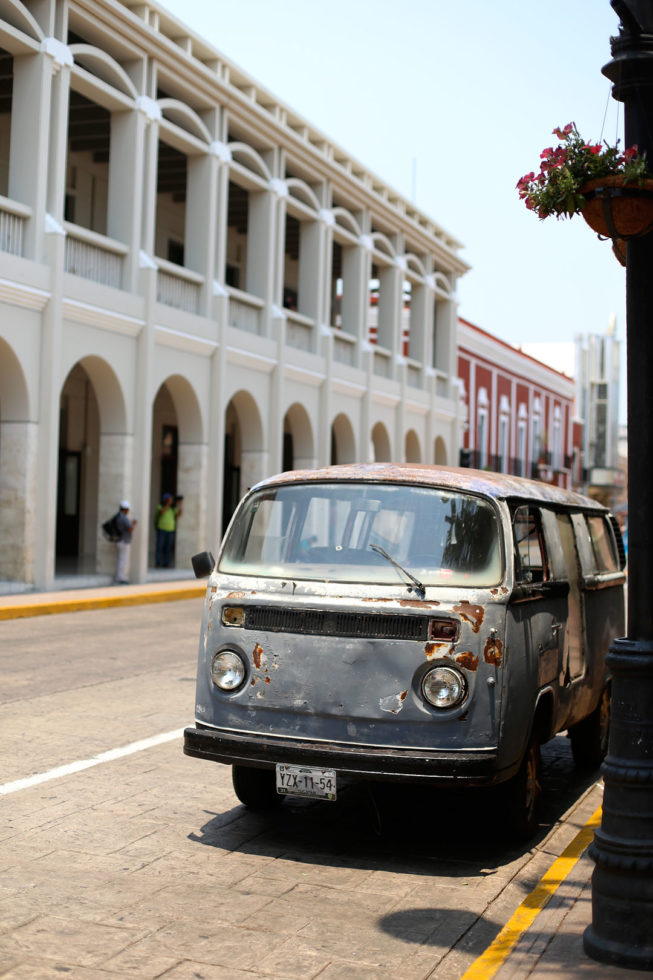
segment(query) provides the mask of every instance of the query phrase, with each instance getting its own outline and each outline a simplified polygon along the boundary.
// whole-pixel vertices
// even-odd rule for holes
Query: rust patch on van
[[[224,599],[237,599],[244,598],[247,593],[243,591],[235,591],[226,595]]]
[[[406,690],[402,692],[401,692],[399,696],[401,701],[403,702],[405,699],[407,695],[408,691]]]
[[[260,669],[262,660],[263,648],[257,643],[254,648],[252,655],[254,663],[257,669]]]
[[[213,595],[214,594],[217,592],[217,585],[216,587],[215,585],[210,587],[210,591]]]
[[[271,677],[267,676],[265,678],[265,683],[268,684],[270,683],[270,678]]]
[[[500,640],[490,636],[487,641],[484,648],[484,661],[495,666],[501,666],[503,654],[503,646]]]
[[[448,651],[449,644],[445,643],[428,642],[425,646],[425,653],[428,659],[433,658],[443,647],[447,653]]]
[[[441,605],[438,601],[432,600],[428,601],[411,599],[403,599],[398,601],[398,605],[402,607],[411,607],[424,609]]]
[[[472,672],[476,671],[478,667],[479,657],[475,655],[470,651],[465,651],[455,656],[455,661],[464,668]]]
[[[482,606],[472,604],[467,601],[463,601],[458,605],[453,607],[453,612],[458,613],[462,619],[468,622],[475,633],[478,633],[483,622],[484,616],[484,611]]]

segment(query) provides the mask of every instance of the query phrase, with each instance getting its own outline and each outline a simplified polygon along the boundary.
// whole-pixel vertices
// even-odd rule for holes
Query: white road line
[[[11,782],[0,785],[0,795],[6,795],[44,783],[49,781],[76,773],[103,763],[112,761],[165,743],[182,737],[184,730],[183,728],[134,742],[121,748],[110,750],[88,759],[57,767],[45,772]]]

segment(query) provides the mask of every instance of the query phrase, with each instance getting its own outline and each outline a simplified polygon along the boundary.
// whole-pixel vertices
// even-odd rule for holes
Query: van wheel
[[[533,837],[537,831],[539,823],[539,810],[542,790],[541,783],[541,757],[539,744],[532,742],[526,751],[519,770],[506,785],[507,801],[507,825],[512,836],[524,841]]]
[[[255,810],[269,810],[278,806],[282,800],[282,796],[276,792],[276,782],[274,770],[258,769],[240,765],[232,765],[232,780],[234,790],[239,801],[249,808]]]
[[[597,706],[591,714],[568,730],[574,762],[579,769],[594,769],[599,767],[606,754],[608,745],[610,718],[610,690],[607,686],[603,691]]]

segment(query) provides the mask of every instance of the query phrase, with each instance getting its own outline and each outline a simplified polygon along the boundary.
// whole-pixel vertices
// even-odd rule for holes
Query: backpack
[[[113,517],[103,523],[101,526],[102,531],[106,540],[114,543],[120,540],[121,536],[121,533],[118,527],[117,520],[119,513],[118,511]]]

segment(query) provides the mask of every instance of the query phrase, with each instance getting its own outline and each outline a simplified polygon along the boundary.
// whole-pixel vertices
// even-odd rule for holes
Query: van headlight
[[[214,685],[222,691],[234,691],[243,684],[246,674],[245,663],[239,654],[232,650],[222,650],[214,655],[211,664],[211,678]]]
[[[467,687],[465,679],[461,672],[452,667],[440,665],[432,668],[424,675],[421,685],[422,695],[427,702],[434,707],[443,709],[455,707],[463,701],[467,692]]]

